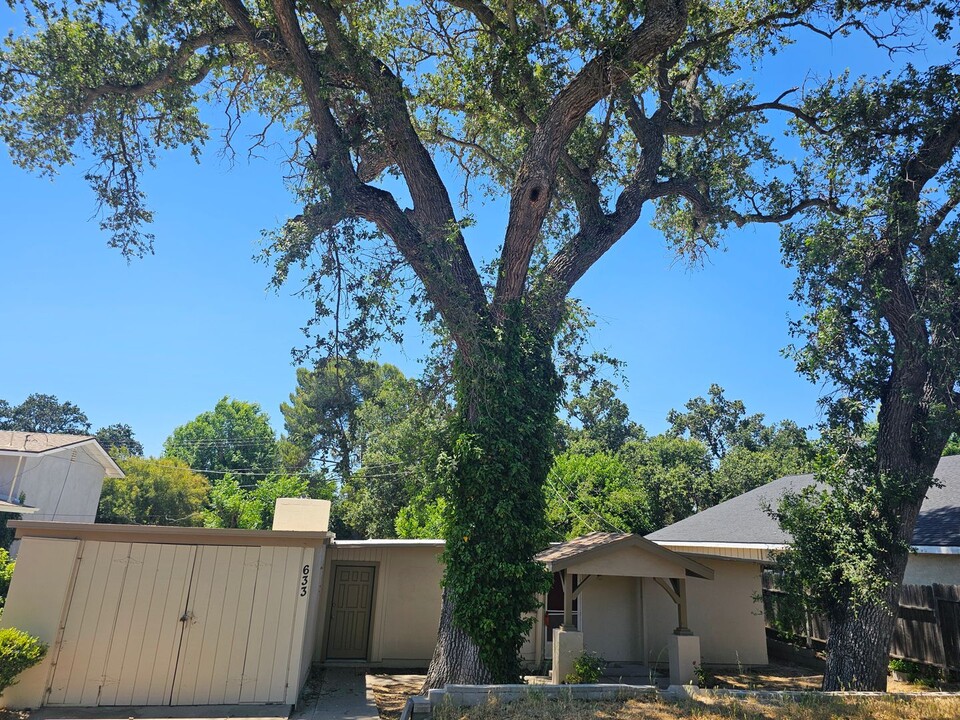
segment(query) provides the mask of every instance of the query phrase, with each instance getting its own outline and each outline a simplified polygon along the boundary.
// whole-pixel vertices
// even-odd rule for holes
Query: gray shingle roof
[[[813,475],[795,475],[781,478],[645,536],[650,540],[664,542],[708,542],[782,545],[790,542],[791,538],[764,509],[767,505],[775,507],[783,493],[797,491],[813,483]],[[944,486],[931,488],[922,507],[913,538],[913,544],[919,546],[960,546],[960,455],[941,458],[936,475]]]
[[[94,439],[93,436],[85,435],[63,434],[11,431],[0,431],[0,450],[7,450],[16,452],[39,453],[78,444]]]

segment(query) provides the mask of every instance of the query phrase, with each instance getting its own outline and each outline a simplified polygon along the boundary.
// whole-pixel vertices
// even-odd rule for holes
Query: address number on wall
[[[307,595],[309,584],[310,564],[305,564],[302,568],[299,591],[299,596],[304,597]]]

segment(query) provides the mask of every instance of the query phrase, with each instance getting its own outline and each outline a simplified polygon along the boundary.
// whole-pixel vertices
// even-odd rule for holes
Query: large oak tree
[[[800,134],[809,152],[804,171],[812,185],[829,186],[840,212],[813,212],[788,228],[784,236],[785,258],[799,270],[796,295],[809,310],[794,329],[803,341],[796,353],[800,369],[815,380],[828,382],[836,391],[826,398],[827,432],[833,455],[820,463],[822,486],[787,499],[780,511],[782,523],[796,538],[792,550],[784,557],[785,581],[797,586],[830,620],[824,690],[885,688],[889,646],[896,623],[899,596],[917,517],[949,437],[960,428],[960,131],[960,79],[952,64],[921,70],[909,66],[900,76],[876,80],[837,78],[810,95],[805,106],[831,128],[827,137]],[[867,423],[877,409],[877,432],[870,433]]]
[[[799,197],[766,169],[781,164],[761,127],[766,112],[813,120],[786,103],[790,93],[758,100],[740,73],[810,17],[812,1],[748,0],[720,4],[695,0],[602,1],[590,4],[531,0],[352,0],[175,0],[163,3],[129,0],[42,3],[20,0],[30,26],[0,54],[0,134],[18,164],[43,173],[90,154],[99,162],[87,175],[105,211],[103,225],[121,251],[135,256],[152,250],[142,225],[152,219],[140,183],[141,172],[171,147],[198,148],[209,140],[202,109],[218,105],[231,118],[222,141],[229,150],[237,143],[237,123],[261,121],[258,143],[285,142],[291,179],[304,210],[274,233],[268,253],[279,283],[300,274],[315,291],[316,325],[333,317],[333,336],[318,335],[318,346],[337,354],[361,350],[392,330],[407,292],[427,322],[438,319],[454,343],[457,414],[448,458],[446,576],[440,634],[428,684],[512,680],[519,674],[518,654],[537,592],[546,589],[544,571],[530,559],[545,539],[542,484],[550,466],[554,416],[561,387],[551,352],[574,284],[635,225],[649,203],[659,209],[659,226],[694,256],[714,242],[716,229],[753,220],[781,220],[828,199]],[[509,208],[497,257],[485,273],[466,246],[470,201],[479,192],[505,198]]]

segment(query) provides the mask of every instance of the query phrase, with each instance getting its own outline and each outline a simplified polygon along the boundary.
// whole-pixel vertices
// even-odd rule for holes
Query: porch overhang
[[[573,598],[578,595],[583,585],[595,575],[612,575],[621,577],[652,578],[670,597],[677,606],[677,627],[673,634],[691,635],[687,622],[687,577],[713,581],[713,570],[697,561],[661,546],[641,536],[628,533],[610,533],[594,532],[548,548],[535,557],[552,572],[560,573],[563,579],[563,629],[571,629],[573,617]],[[580,581],[575,587],[572,580],[575,574]]]
[[[636,534],[594,532],[551,547],[535,556],[552,572],[566,572],[579,575],[607,575],[633,577],[670,578],[682,578],[691,577],[708,580],[714,580],[714,570],[690,558],[663,547]]]
[[[564,677],[573,656],[583,651],[583,635],[573,625],[573,601],[594,577],[613,576],[652,579],[670,598],[677,608],[677,625],[671,637],[669,650],[671,684],[682,684],[692,679],[692,665],[699,661],[699,639],[691,630],[688,623],[688,605],[687,578],[714,581],[714,570],[689,557],[672,551],[636,534],[595,532],[551,547],[535,556],[551,572],[560,574],[563,588],[563,619],[555,640],[553,673],[555,682]]]

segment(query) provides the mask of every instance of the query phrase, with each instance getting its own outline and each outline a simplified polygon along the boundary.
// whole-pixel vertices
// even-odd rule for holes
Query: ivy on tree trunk
[[[552,335],[538,335],[523,317],[524,309],[519,303],[509,309],[505,322],[486,331],[470,358],[461,353],[455,363],[457,413],[452,431],[453,443],[448,481],[449,508],[445,554],[446,565],[444,602],[453,609],[443,611],[438,642],[438,658],[455,653],[463,630],[476,646],[481,676],[500,682],[513,682],[520,676],[519,651],[532,624],[531,614],[537,607],[537,597],[549,589],[550,575],[532,557],[547,544],[543,486],[551,463],[556,412],[562,387],[551,358]],[[427,682],[434,687],[449,681],[439,667],[432,668]]]

